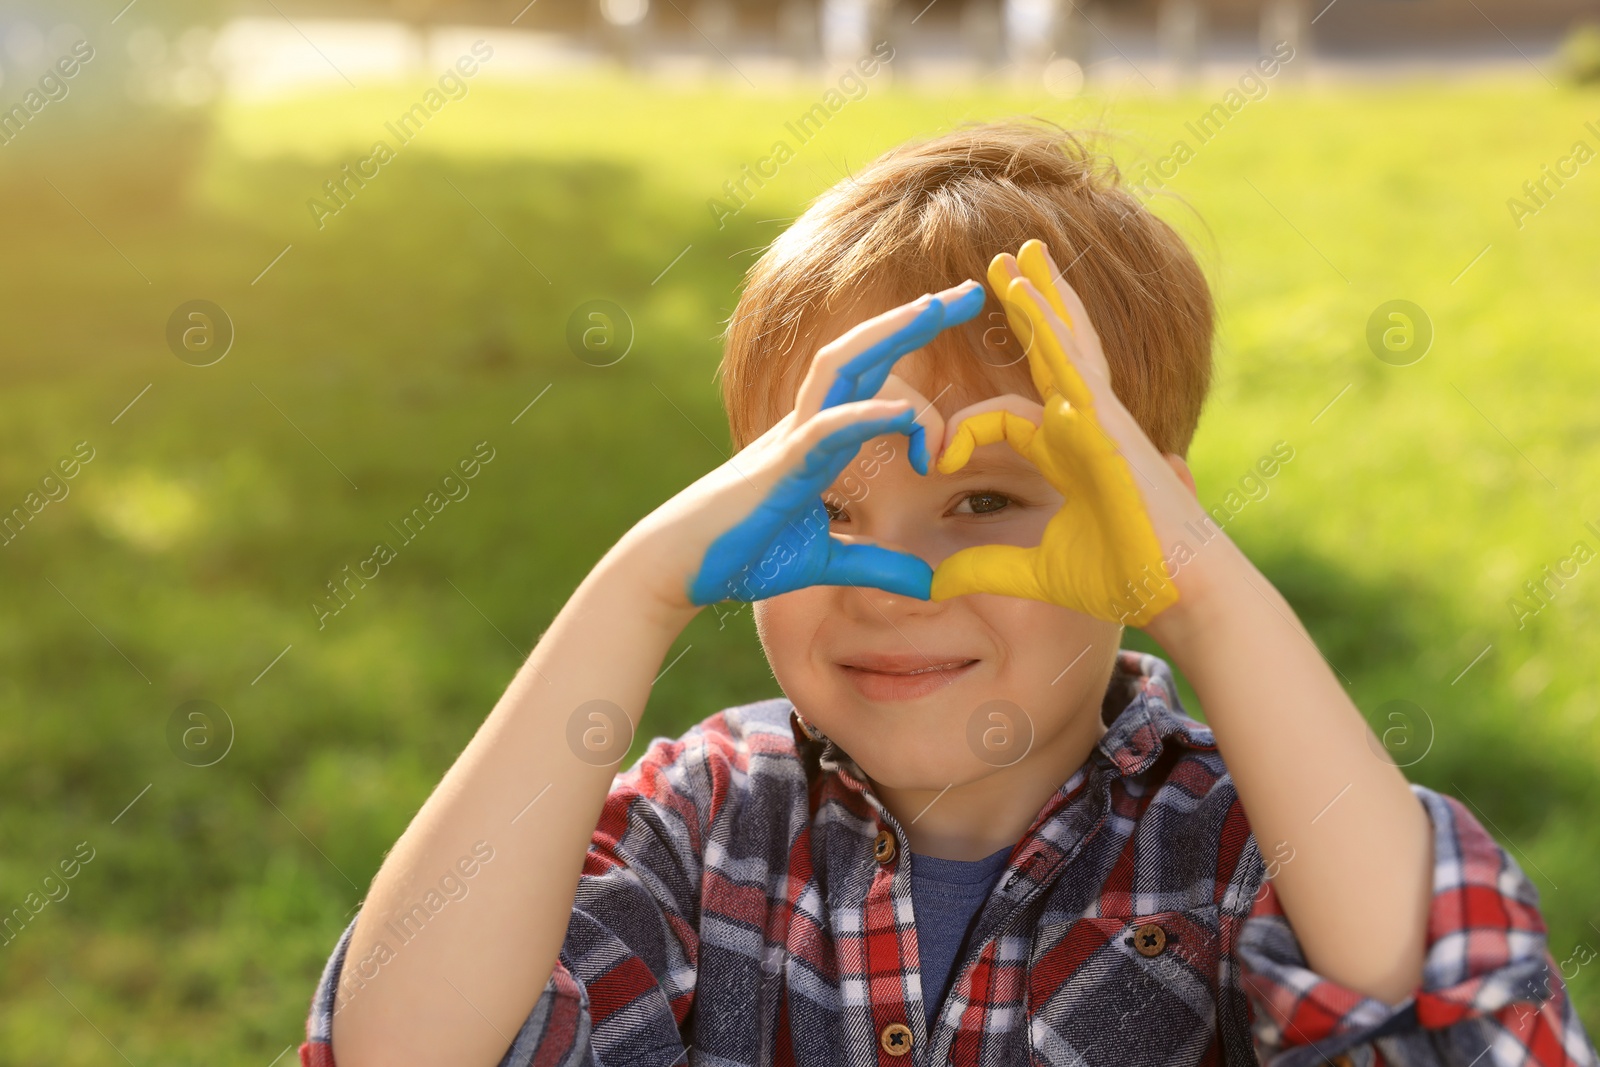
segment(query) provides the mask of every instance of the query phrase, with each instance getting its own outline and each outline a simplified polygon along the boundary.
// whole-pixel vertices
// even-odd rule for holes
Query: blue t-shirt
[[[1003,871],[1014,846],[1009,845],[987,857],[976,861],[960,861],[913,854],[910,865],[913,905],[926,1011],[930,1029],[953,979],[955,966],[969,927]]]

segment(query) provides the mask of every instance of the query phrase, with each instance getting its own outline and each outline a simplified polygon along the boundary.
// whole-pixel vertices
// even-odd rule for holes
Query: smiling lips
[[[962,656],[928,655],[862,655],[838,663],[839,668],[860,693],[869,700],[883,702],[912,700],[938,691],[953,684],[972,670],[979,661]]]

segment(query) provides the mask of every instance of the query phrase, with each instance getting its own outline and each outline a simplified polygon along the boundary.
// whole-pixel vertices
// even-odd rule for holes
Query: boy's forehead
[[[891,372],[928,399],[941,414],[947,417],[968,405],[1017,391],[1014,387],[1001,380],[997,369],[975,367],[972,374],[961,376],[950,374],[949,359],[938,359],[928,347],[901,357]]]

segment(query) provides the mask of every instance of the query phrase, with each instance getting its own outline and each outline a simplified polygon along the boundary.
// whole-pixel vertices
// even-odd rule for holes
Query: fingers
[[[1024,243],[1017,256],[1019,268],[1043,294],[1053,310],[1067,328],[1064,337],[1082,361],[1096,368],[1109,382],[1110,374],[1098,334],[1079,296],[1058,268],[1045,243],[1035,238]]]
[[[916,412],[916,424],[909,435],[909,459],[914,469],[920,474],[927,475],[930,461],[928,441],[936,447],[941,447],[947,422],[929,400],[898,375],[890,373],[877,393],[877,399],[903,399],[914,403]]]
[[[976,447],[1005,440],[1016,452],[1032,461],[1031,448],[1039,426],[1026,415],[1003,407],[968,416],[958,425],[937,464],[938,470],[946,474],[954,473],[966,465]],[[1042,419],[1042,407],[1038,417]]]
[[[905,354],[925,346],[943,329],[969,319],[978,313],[987,297],[980,284],[965,283],[934,295],[929,307],[906,327],[875,343],[840,365],[821,405],[824,409],[846,401],[870,398],[877,393],[895,362]]]
[[[864,442],[886,433],[897,432],[909,435],[916,426],[914,410],[909,401],[874,399],[842,405],[826,410],[811,419],[786,449],[785,465],[790,468],[773,495],[786,506],[796,506],[821,493],[850,461]]]
[[[829,517],[820,495],[867,440],[889,432],[909,433],[916,424],[910,401],[874,399],[839,406],[821,413],[783,438],[773,454],[761,456],[758,480],[771,486],[738,523],[724,530],[707,549],[698,572],[690,584],[690,603],[705,604],[729,597],[750,600],[748,580],[742,594],[735,592],[732,580],[757,560],[769,566],[775,550],[781,550],[780,569],[806,553],[806,546],[817,533],[828,535]],[[878,567],[908,593],[924,598],[931,573],[924,564],[921,578],[905,563],[886,565],[881,560]],[[797,564],[786,572],[759,576],[763,597],[796,587],[789,582],[807,570],[809,564]],[[819,569],[822,558],[812,553],[809,569]],[[747,476],[742,481],[757,493],[763,489]]]
[[[795,409],[802,420],[832,406],[875,396],[898,358],[929,343],[943,328],[968,320],[980,311],[986,297],[982,285],[969,279],[961,284],[923,298],[866,321],[820,349],[798,391]]]
[[[1016,256],[1016,261],[1021,274],[1030,279],[1046,298],[1052,308],[1071,331],[1075,329],[1076,324],[1055,284],[1059,275],[1044,243],[1036,239],[1030,239],[1023,244]]]
[[[1050,369],[1034,355],[1034,323],[1016,307],[1011,306],[1011,279],[1022,277],[1022,270],[1013,254],[1004,251],[989,261],[989,284],[1005,313],[1005,321],[1022,347],[1022,355],[1027,358],[1027,372],[1034,381],[1034,388],[1041,397],[1047,397],[1056,386],[1050,378]]]
[[[1041,548],[1006,545],[982,545],[963,549],[944,559],[934,571],[930,589],[930,600],[939,601],[966,594],[980,592],[1048,601],[1052,599],[1040,584],[1037,575]]]
[[[943,473],[952,473],[964,467],[975,447],[1003,439],[1020,441],[1017,450],[1025,455],[1033,433],[1020,424],[1007,429],[1004,419],[997,428],[990,424],[963,425],[979,416],[1001,411],[1008,412],[1035,428],[1043,422],[1044,406],[1028,398],[1015,394],[1006,394],[978,402],[961,409],[945,422],[947,436],[942,442],[939,455],[938,469]]]
[[[1041,398],[1048,397],[1051,390],[1060,391],[1052,379],[1048,365],[1037,354],[1032,321],[1021,308],[1015,306],[1010,293],[1012,282],[1023,275],[1014,256],[1009,253],[999,253],[992,259],[987,274],[988,282],[1002,305],[1009,327],[1021,346],[1027,359],[1032,381]]]
[[[922,600],[929,599],[933,570],[925,561],[916,556],[871,544],[849,543],[831,537],[829,545],[829,557],[817,584],[867,586]]]
[[[1023,244],[1016,257],[1003,252],[992,259],[988,274],[991,287],[998,293],[1013,331],[1023,343],[1030,360],[1030,372],[1041,397],[1052,387],[1077,406],[1093,408],[1092,395],[1087,388],[1080,394],[1072,388],[1083,376],[1081,372],[1086,367],[1109,383],[1110,373],[1100,341],[1080,298],[1064,278],[1043,242],[1033,238]]]
[[[826,409],[841,403],[872,397],[886,378],[891,367],[901,356],[924,346],[938,333],[943,324],[945,304],[935,295],[910,323],[888,336],[874,341],[864,350],[850,356],[837,366],[820,407]]]
[[[856,418],[835,429],[828,431],[806,452],[803,469],[811,470],[844,454],[852,455],[865,441],[889,432],[910,432],[915,423],[914,419],[915,411],[908,403],[890,402],[892,414],[862,416],[861,410],[852,410]],[[850,405],[843,410],[855,409],[857,405]]]
[[[1033,343],[1027,348],[1036,385],[1042,373],[1051,387],[1080,409],[1091,412],[1095,405],[1092,393],[1069,353],[1063,339],[1071,336],[1065,325],[1048,305],[1037,287],[1026,276],[1011,279],[1004,302],[1009,315],[1014,314],[1025,322]],[[1048,396],[1047,391],[1041,389],[1041,396]]]

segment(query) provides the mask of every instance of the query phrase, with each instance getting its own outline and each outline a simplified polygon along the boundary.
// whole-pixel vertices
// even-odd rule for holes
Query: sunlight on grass
[[[136,1063],[267,1063],[298,1038],[320,966],[377,865],[586,570],[629,525],[724,458],[715,340],[750,263],[812,197],[891,146],[967,120],[1036,113],[1070,126],[1103,123],[1127,173],[1164,155],[1215,97],[1053,99],[879,86],[844,107],[722,225],[709,205],[817,99],[818,88],[738,93],[589,78],[540,85],[474,84],[319,225],[308,203],[373,144],[414,85],[217,109],[209,132],[134,130],[150,143],[111,162],[41,165],[107,240],[40,183],[12,174],[6,398],[0,428],[0,501],[19,502],[75,440],[92,437],[98,458],[6,548],[3,703],[0,907],[8,907],[80,839],[100,850],[71,893],[9,944],[0,974],[0,1046],[23,1062],[104,1063],[109,1050],[43,978],[55,980]],[[1600,96],[1553,91],[1533,77],[1445,89],[1420,85],[1308,90],[1278,82],[1196,150],[1152,206],[1192,240],[1218,296],[1217,380],[1190,457],[1205,506],[1218,507],[1278,441],[1294,451],[1260,495],[1234,507],[1226,528],[1293,603],[1369,718],[1394,698],[1421,707],[1411,778],[1481,806],[1540,889],[1555,959],[1600,942],[1600,829],[1582,816],[1600,806],[1593,639],[1600,612],[1600,565],[1585,565],[1521,625],[1508,604],[1582,539],[1600,551],[1600,426],[1593,414],[1599,170],[1585,169],[1520,228],[1505,203],[1600,116]],[[708,611],[681,638],[692,650],[655,690],[634,751],[725,706],[778,694],[743,611],[722,627]],[[321,627],[311,604],[481,439],[498,451],[463,498]],[[174,360],[162,336],[171,309],[199,296],[225,307],[239,330],[234,350],[206,369]],[[196,697],[225,707],[238,734],[228,758],[208,769],[177,762],[163,733],[174,706]],[[567,316],[594,297],[626,307],[638,339],[612,368],[588,367],[566,348]],[[1368,317],[1393,298],[1420,304],[1435,330],[1430,352],[1408,367],[1382,363],[1366,345]],[[1584,968],[1570,986],[1591,1033],[1600,1032],[1600,968]]]

